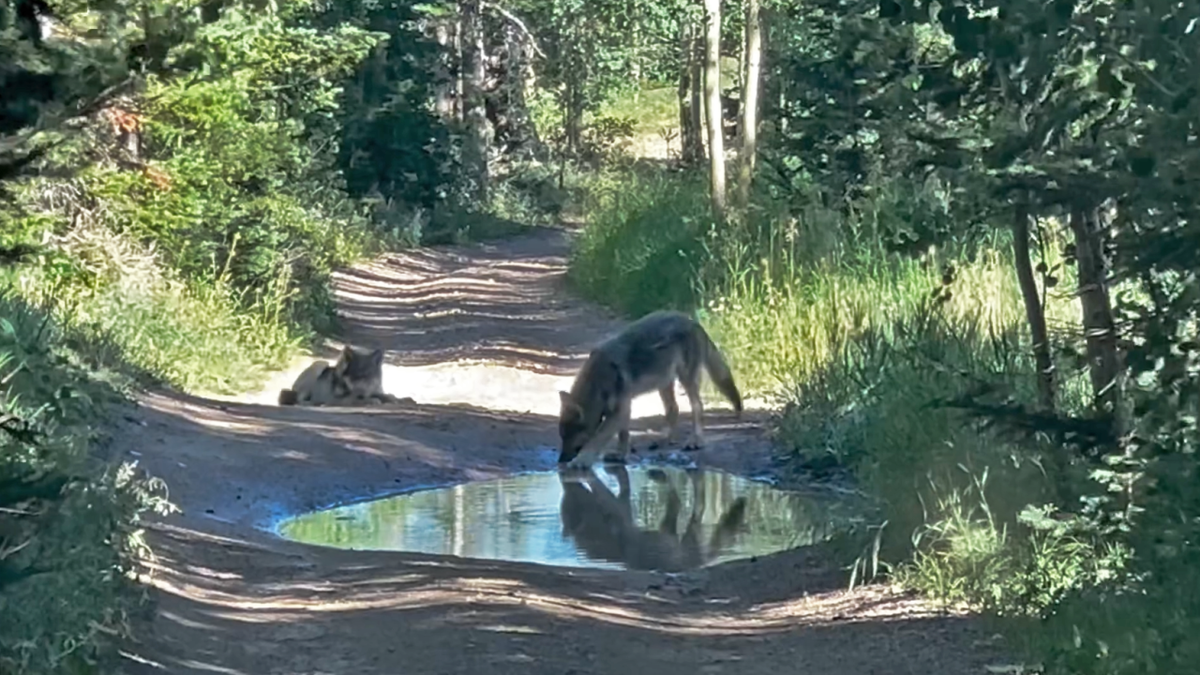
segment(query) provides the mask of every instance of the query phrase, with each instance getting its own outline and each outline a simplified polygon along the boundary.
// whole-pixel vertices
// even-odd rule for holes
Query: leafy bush
[[[661,308],[691,308],[697,304],[696,281],[708,259],[704,236],[712,231],[713,224],[707,213],[707,201],[701,198],[704,188],[700,179],[679,179],[652,174],[642,175],[634,174],[621,179],[600,178],[590,186],[585,207],[587,222],[572,255],[569,277],[574,287],[585,296],[618,309],[633,317]]]
[[[357,199],[379,196],[406,207],[428,210],[445,199],[457,168],[453,131],[440,121],[427,106],[431,93],[431,73],[439,56],[437,46],[417,28],[419,6],[395,2],[366,2],[356,0],[331,4],[313,19],[320,25],[329,28],[350,24],[388,37],[357,65],[338,95],[340,133],[337,138],[337,165],[345,175],[348,193]],[[407,219],[399,221],[384,219],[383,226],[408,225]]]
[[[302,334],[289,326],[286,300],[292,291],[286,268],[255,291],[234,288],[228,269],[210,280],[188,280],[165,264],[161,250],[112,231],[106,222],[77,217],[75,225],[60,235],[46,234],[44,250],[37,263],[20,268],[12,274],[12,287],[25,300],[54,315],[58,322],[76,333],[96,340],[106,364],[129,363],[147,376],[189,391],[235,393],[255,385],[272,371],[286,364],[297,350]],[[71,184],[63,184],[57,190],[69,194]]]
[[[161,483],[137,474],[133,465],[109,463],[101,453],[99,428],[121,398],[122,374],[98,368],[93,358],[100,345],[60,329],[53,319],[17,298],[6,280],[0,299],[0,462],[0,670],[7,673],[79,672],[114,655],[114,640],[128,635],[127,617],[138,608],[138,596],[128,576],[136,556],[146,553],[137,519],[150,508],[164,513],[169,507],[160,494]]]
[[[144,92],[117,100],[87,120],[76,137],[46,157],[47,177],[8,183],[15,201],[2,211],[18,241],[50,244],[37,269],[23,270],[18,288],[31,301],[52,311],[63,324],[89,335],[112,340],[122,357],[155,377],[185,389],[233,393],[255,385],[269,371],[285,364],[305,337],[333,329],[330,271],[390,242],[388,235],[372,226],[362,207],[347,196],[337,169],[340,85],[381,36],[345,25],[317,31],[289,9],[285,12],[252,15],[232,6],[172,51],[168,62],[202,68],[207,75],[201,79],[169,70],[148,76]],[[51,177],[60,167],[82,168],[74,181]]]
[[[854,218],[822,208],[815,192],[805,203],[802,189],[789,194],[786,206],[759,194],[750,223],[715,229],[708,219],[703,177],[646,173],[592,184],[587,225],[574,252],[570,278],[589,296],[634,316],[662,307],[698,307],[703,323],[727,356],[745,393],[774,396],[784,405],[774,428],[775,440],[795,468],[822,479],[850,475],[877,500],[884,520],[879,555],[903,583],[950,602],[968,602],[1004,613],[1045,612],[1069,592],[1103,577],[1119,557],[1098,554],[1100,539],[1093,533],[1049,527],[1026,506],[1056,502],[1060,486],[1069,480],[1052,447],[994,435],[950,404],[985,387],[1008,400],[1033,402],[1034,369],[1006,236],[960,241],[949,250],[902,254],[914,221],[936,228],[947,216],[936,194],[906,194],[899,182],[881,186],[847,210]],[[1051,294],[1047,312],[1052,325],[1064,325],[1079,314],[1071,296]],[[1075,378],[1062,383],[1063,405],[1082,410],[1087,383]]]
[[[298,319],[309,322],[328,318],[330,307],[326,284],[331,267],[351,261],[366,250],[370,236],[369,224],[346,197],[332,168],[333,154],[324,148],[337,110],[335,81],[347,75],[377,37],[349,27],[321,36],[310,29],[286,25],[277,15],[251,17],[232,9],[199,32],[187,55],[210,63],[219,76],[206,80],[150,77],[144,97],[142,141],[148,155],[156,159],[153,172],[130,172],[103,165],[85,174],[87,190],[104,203],[111,228],[145,241],[154,241],[185,279],[209,282],[224,272],[233,288],[242,291],[265,288],[282,274],[289,275],[295,293],[287,298]],[[275,92],[288,92],[282,100]]]

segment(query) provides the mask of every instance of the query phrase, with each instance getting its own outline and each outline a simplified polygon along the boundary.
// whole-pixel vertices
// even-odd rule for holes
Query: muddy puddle
[[[579,567],[679,571],[806,546],[829,538],[837,529],[834,505],[807,494],[783,491],[764,483],[713,470],[691,470],[667,466],[608,466],[587,471],[530,473],[436,489],[431,489],[299,515],[281,523],[277,533],[286,538],[305,543],[357,550],[390,550]]]

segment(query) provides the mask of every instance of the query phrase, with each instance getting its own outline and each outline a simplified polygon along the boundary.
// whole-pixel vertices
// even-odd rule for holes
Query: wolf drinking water
[[[674,439],[679,413],[673,386],[677,379],[682,383],[691,407],[692,435],[688,448],[703,447],[702,403],[700,396],[701,371],[706,370],[719,390],[740,414],[744,405],[725,359],[703,328],[694,318],[677,311],[656,311],[634,322],[595,348],[579,372],[570,392],[560,392],[561,405],[559,427],[561,443],[559,462],[586,463],[599,453],[606,442],[617,433],[619,459],[623,460],[629,451],[629,428],[632,398],[657,389],[663,403],[667,419],[666,440],[671,443]]]

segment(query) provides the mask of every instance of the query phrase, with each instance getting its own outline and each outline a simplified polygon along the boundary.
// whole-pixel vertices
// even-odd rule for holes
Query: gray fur
[[[574,462],[580,455],[589,460],[615,433],[618,437],[618,454],[623,460],[629,449],[629,419],[633,397],[657,390],[666,410],[668,443],[674,440],[679,412],[674,393],[675,380],[682,382],[692,410],[692,439],[688,446],[698,448],[704,444],[702,420],[703,405],[699,395],[701,372],[706,370],[719,390],[741,414],[743,403],[725,359],[695,318],[677,311],[658,311],[641,318],[594,348],[577,376],[570,392],[560,392],[560,462]]]

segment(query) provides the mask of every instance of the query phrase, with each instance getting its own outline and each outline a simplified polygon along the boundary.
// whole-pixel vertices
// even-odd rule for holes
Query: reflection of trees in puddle
[[[580,475],[566,472],[559,475],[563,490],[561,513],[564,535],[569,536],[590,558],[619,563],[630,569],[677,571],[704,566],[716,558],[732,541],[744,520],[747,501],[745,497],[737,497],[724,509],[710,535],[705,540],[702,524],[709,502],[705,497],[707,482],[699,471],[688,471],[693,497],[686,522],[681,533],[679,521],[684,503],[674,482],[662,470],[652,470],[639,498],[639,515],[649,515],[643,510],[662,504],[662,517],[656,528],[641,528],[634,517],[630,479],[625,466],[606,466],[607,471],[617,479],[618,489],[616,494],[590,470]],[[646,491],[651,485],[660,489]]]
[[[385,500],[348,505],[305,515],[285,522],[279,530],[286,538],[305,542],[365,549],[387,549],[392,541],[403,541],[405,532],[407,503],[401,499]]]
[[[412,493],[305,514],[280,524],[280,534],[289,539],[344,548],[402,551],[583,566],[682,569],[809,545],[826,539],[844,518],[832,515],[839,504],[776,488],[719,471],[686,471],[677,467],[641,467],[567,476],[552,472],[529,474]],[[728,528],[719,528],[721,518],[726,516]]]
[[[540,476],[525,475],[416,492],[304,514],[282,523],[278,531],[286,538],[308,543],[346,548],[374,550],[397,550],[468,557],[563,563],[580,563],[573,546],[561,538],[558,531],[558,508],[559,487],[554,475]]]

